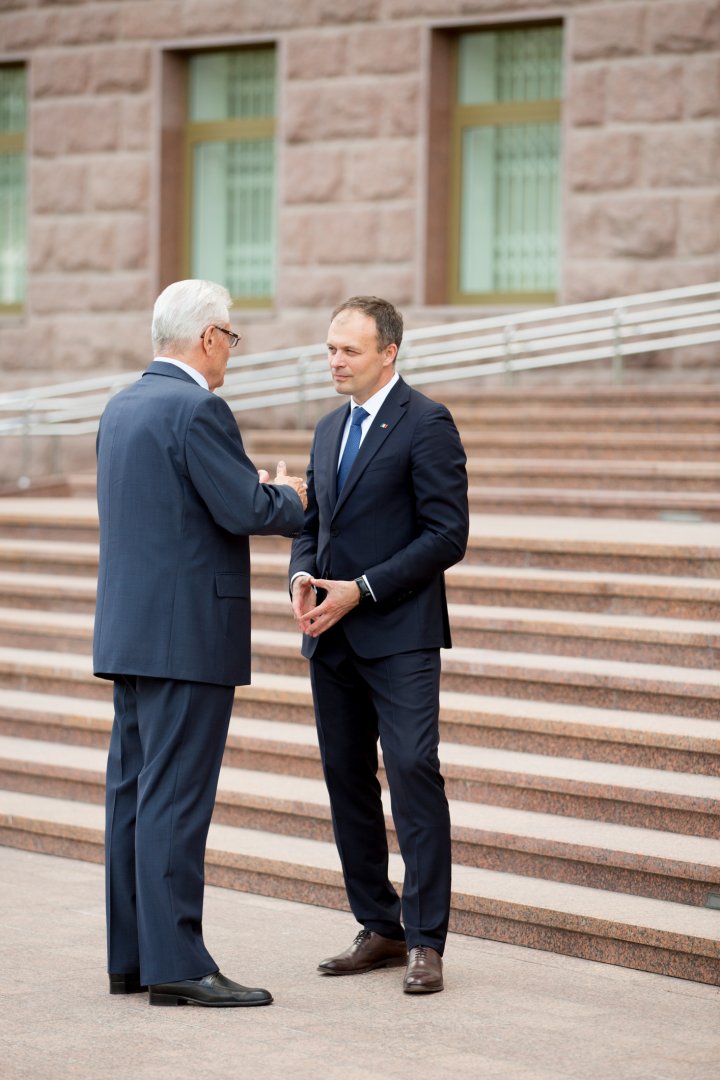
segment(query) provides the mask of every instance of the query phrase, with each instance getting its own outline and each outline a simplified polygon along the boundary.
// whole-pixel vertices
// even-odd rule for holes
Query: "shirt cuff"
[[[375,595],[371,585],[366,575],[360,575],[367,586],[374,602],[377,602],[377,599]]]

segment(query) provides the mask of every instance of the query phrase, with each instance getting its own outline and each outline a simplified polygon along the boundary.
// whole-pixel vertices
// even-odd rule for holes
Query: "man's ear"
[[[385,357],[388,364],[394,363],[397,357],[398,352],[398,348],[396,344],[392,343],[385,347]]]

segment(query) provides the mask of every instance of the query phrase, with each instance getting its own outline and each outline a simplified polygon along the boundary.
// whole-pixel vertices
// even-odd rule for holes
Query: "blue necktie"
[[[359,451],[361,436],[361,426],[364,420],[370,415],[363,407],[357,406],[352,410],[351,424],[337,475],[337,493],[340,493]]]

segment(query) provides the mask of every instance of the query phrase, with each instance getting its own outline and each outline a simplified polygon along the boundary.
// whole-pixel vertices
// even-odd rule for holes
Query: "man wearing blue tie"
[[[443,571],[464,557],[468,533],[466,457],[449,410],[409,387],[394,370],[403,330],[402,315],[386,300],[362,295],[347,300],[334,311],[327,340],[331,375],[337,392],[352,400],[318,422],[308,472],[308,502],[303,530],[293,543],[290,576],[294,614],[304,634],[302,652],[309,660],[320,749],[332,810],[333,824],[350,906],[362,928],[348,950],[321,963],[318,971],[329,976],[357,974],[385,966],[406,965],[403,989],[410,994],[443,990],[442,958],[449,921],[451,856],[449,812],[438,757],[440,648],[451,646]],[[378,778],[377,739],[381,745],[405,876],[401,901],[388,877],[388,846]]]

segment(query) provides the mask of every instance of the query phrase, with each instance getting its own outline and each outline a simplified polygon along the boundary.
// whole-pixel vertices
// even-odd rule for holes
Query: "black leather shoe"
[[[109,977],[109,993],[112,995],[140,993],[147,991],[148,987],[141,984],[139,973],[114,974],[110,972]]]
[[[443,980],[443,963],[442,958],[438,952],[429,946],[420,945],[412,948],[409,954],[406,974],[404,978],[403,989],[405,993],[430,993],[442,991],[444,987]]]
[[[406,942],[384,937],[372,931],[364,929],[358,933],[351,946],[341,954],[321,962],[317,969],[321,974],[336,975],[350,975],[363,973],[380,968],[405,965],[407,958]]]
[[[161,984],[154,984],[149,987],[149,1004],[160,1006],[183,1005],[189,1004],[213,1007],[243,1007],[269,1005],[273,1000],[272,995],[265,989],[246,987],[227,978],[218,971],[199,978]]]

